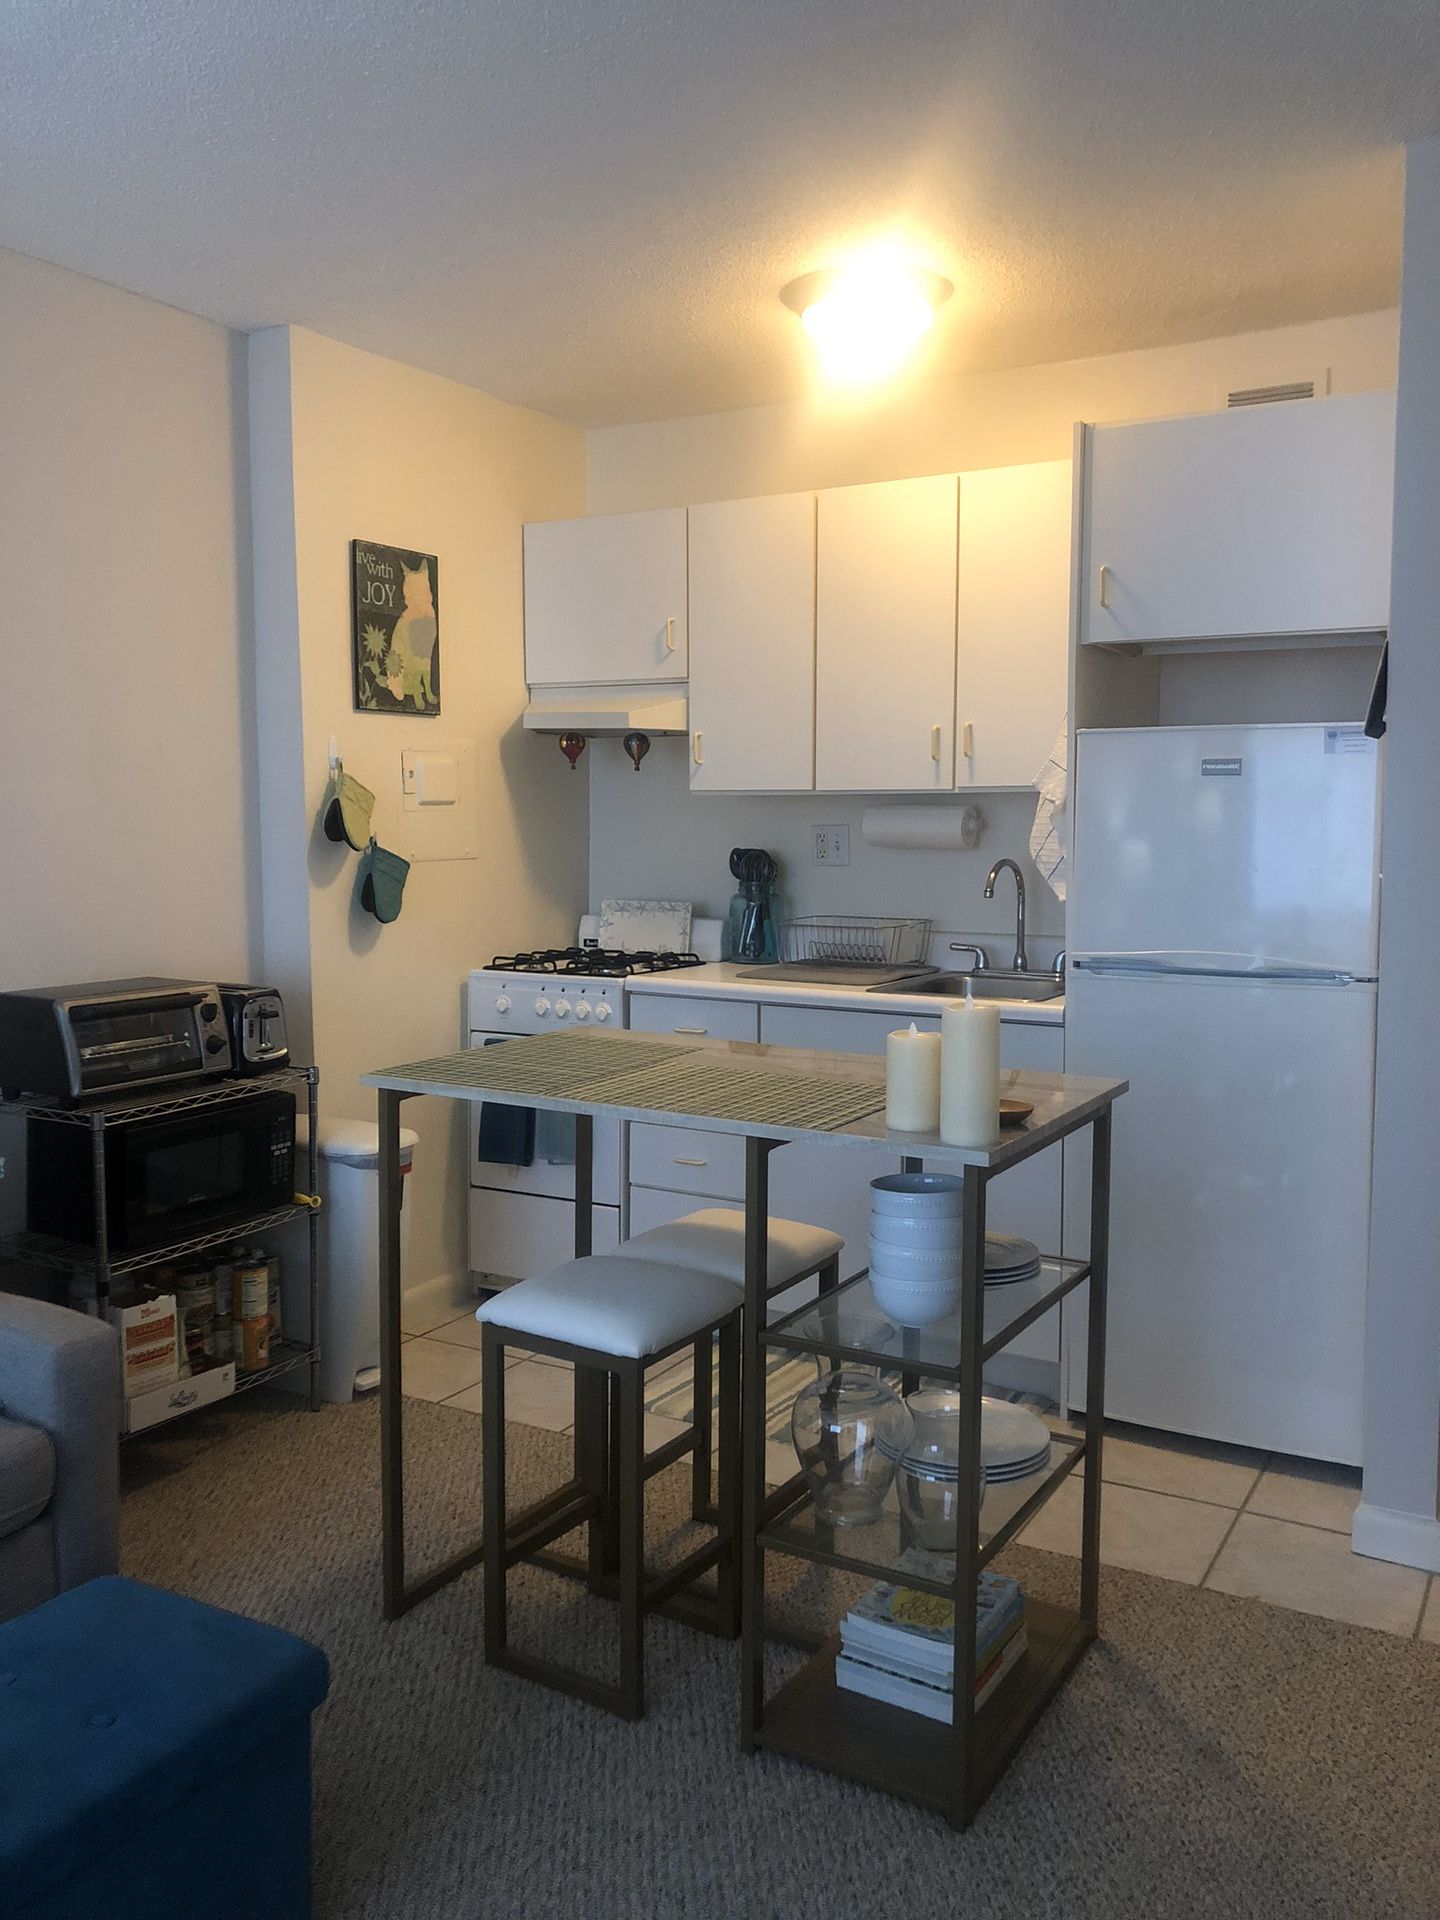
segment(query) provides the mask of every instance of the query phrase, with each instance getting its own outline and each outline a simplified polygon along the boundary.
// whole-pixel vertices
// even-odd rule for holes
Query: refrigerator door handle
[[[1069,970],[1099,977],[1147,977],[1225,979],[1258,982],[1272,981],[1334,985],[1369,984],[1376,978],[1341,970],[1319,967],[1307,963],[1278,960],[1251,961],[1247,956],[1215,954],[1118,953],[1071,956],[1068,962]]]

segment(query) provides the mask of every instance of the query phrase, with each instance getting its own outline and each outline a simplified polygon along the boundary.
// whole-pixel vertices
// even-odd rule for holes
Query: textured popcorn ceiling
[[[898,226],[958,287],[931,345],[932,365],[958,370],[1034,363],[1382,307],[1397,297],[1401,142],[1440,129],[1440,5],[1432,0],[419,0],[10,0],[0,13],[0,242],[242,328],[288,320],[589,424],[723,409],[801,393],[808,379],[800,329],[776,298],[780,284],[867,235]]]

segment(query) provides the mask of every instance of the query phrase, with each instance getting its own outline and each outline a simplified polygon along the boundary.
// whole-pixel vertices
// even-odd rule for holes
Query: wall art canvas
[[[359,539],[351,541],[354,702],[356,711],[439,715],[441,707],[438,613],[438,559],[434,556]]]

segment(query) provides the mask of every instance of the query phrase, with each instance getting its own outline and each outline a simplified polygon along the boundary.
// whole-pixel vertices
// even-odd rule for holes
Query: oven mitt
[[[362,906],[382,923],[388,924],[397,919],[401,909],[404,887],[410,863],[402,857],[379,846],[372,836],[362,858],[360,869],[360,898]]]
[[[355,852],[363,851],[370,838],[371,819],[375,800],[374,794],[351,775],[337,762],[332,769],[322,808],[322,824],[327,837],[336,844],[344,840]]]

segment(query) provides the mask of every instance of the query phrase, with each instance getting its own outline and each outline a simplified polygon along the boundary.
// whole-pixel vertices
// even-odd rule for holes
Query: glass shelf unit
[[[984,1257],[988,1186],[1025,1158],[1022,1150],[992,1164],[964,1163],[961,1173],[961,1268],[958,1311],[928,1328],[906,1328],[879,1307],[867,1273],[822,1291],[818,1299],[767,1323],[763,1223],[770,1209],[768,1158],[778,1141],[747,1139],[745,1185],[747,1252],[744,1334],[741,1583],[742,1751],[772,1750],[917,1802],[963,1830],[1097,1633],[1111,1130],[1111,1109],[1125,1082],[1097,1083],[1098,1095],[1082,1104],[1067,1102],[1061,1077],[1058,1115],[1043,1144],[1088,1131],[1091,1137],[1089,1259],[1045,1259],[1035,1280],[985,1288]],[[927,1378],[958,1390],[958,1466],[952,1577],[942,1564],[919,1577],[897,1563],[905,1543],[895,1490],[869,1528],[838,1528],[819,1519],[803,1477],[768,1490],[764,1468],[769,1427],[766,1357],[778,1350],[875,1368],[908,1386]],[[956,1619],[953,1711],[939,1721],[840,1686],[836,1673],[837,1633],[819,1644],[775,1692],[767,1690],[764,1651],[767,1634],[766,1556],[772,1553],[873,1580],[895,1580],[953,1601]],[[1052,1432],[1048,1465],[1024,1481],[997,1484],[993,1499],[983,1498],[981,1409],[985,1362],[1081,1285],[1088,1285],[1084,1435]],[[1070,1609],[1024,1594],[1026,1650],[982,1707],[971,1692],[979,1678],[974,1609],[979,1575],[1078,1467],[1082,1482],[1078,1605]],[[924,1146],[901,1158],[904,1172],[924,1171]]]
[[[791,1480],[784,1505],[778,1495],[767,1502],[767,1518],[760,1535],[765,1548],[882,1581],[902,1578],[906,1586],[954,1598],[954,1581],[926,1579],[899,1567],[900,1559],[906,1548],[897,1494],[892,1484],[878,1521],[871,1525],[836,1527],[819,1516],[805,1482]],[[1006,1547],[1086,1455],[1085,1439],[1072,1433],[1053,1435],[1048,1466],[1022,1481],[987,1487],[981,1511],[977,1568],[982,1568]]]
[[[963,1369],[960,1312],[924,1328],[904,1327],[888,1317],[876,1301],[867,1272],[862,1272],[813,1302],[796,1309],[764,1329],[765,1345],[806,1353],[822,1353],[839,1361],[868,1364],[958,1383]],[[981,1355],[982,1365],[1064,1297],[1091,1277],[1089,1263],[1046,1257],[1038,1279],[985,1288],[985,1337]]]

